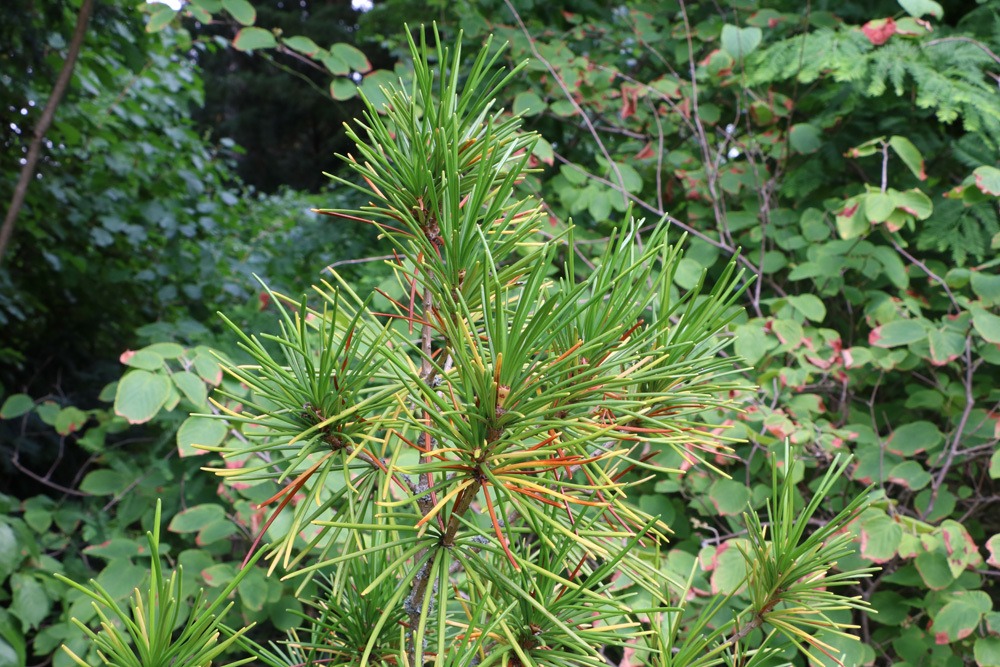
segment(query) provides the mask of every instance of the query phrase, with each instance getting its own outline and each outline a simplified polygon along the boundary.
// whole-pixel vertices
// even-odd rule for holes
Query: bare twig
[[[68,87],[78,57],[81,49],[95,0],[84,0],[77,15],[77,22],[70,43],[65,61],[41,116],[35,127],[26,158],[0,231],[0,266],[1,266],[30,183],[34,178],[44,139],[54,119],[56,110]]]

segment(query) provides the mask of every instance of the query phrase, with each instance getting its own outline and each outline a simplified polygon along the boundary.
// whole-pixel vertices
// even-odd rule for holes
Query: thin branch
[[[77,15],[77,22],[71,40],[65,61],[41,116],[35,128],[26,159],[22,169],[0,231],[0,266],[2,266],[4,257],[12,236],[15,225],[26,196],[29,185],[34,178],[44,139],[54,119],[56,110],[67,89],[86,34],[87,27],[94,5],[94,0],[84,0]]]

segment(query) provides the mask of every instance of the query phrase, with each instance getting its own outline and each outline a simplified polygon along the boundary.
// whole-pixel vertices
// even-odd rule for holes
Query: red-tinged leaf
[[[232,44],[234,48],[240,51],[252,51],[262,49],[274,48],[277,44],[276,38],[272,32],[258,27],[246,27],[241,29],[234,39]]]
[[[909,319],[902,319],[893,321],[873,329],[869,336],[869,344],[877,347],[888,348],[911,344],[927,337],[927,330],[922,322]]]
[[[648,159],[654,157],[655,154],[652,148],[651,142],[647,142],[647,143],[640,152],[635,155],[634,159],[639,160]]]
[[[992,567],[1000,569],[1000,534],[995,534],[986,543],[986,547],[990,555],[986,562]]]
[[[976,187],[985,194],[995,196],[1000,196],[1000,169],[988,165],[979,167],[972,172],[975,178]]]
[[[877,563],[884,563],[895,557],[902,537],[902,529],[898,523],[884,513],[878,512],[862,522],[860,531],[861,553],[863,557]]]
[[[860,28],[864,34],[873,45],[879,46],[887,42],[896,31],[896,25],[895,20],[891,17],[883,19],[878,19],[870,21]]]

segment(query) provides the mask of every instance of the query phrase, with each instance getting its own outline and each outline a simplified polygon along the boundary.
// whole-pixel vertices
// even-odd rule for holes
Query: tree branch
[[[2,266],[5,253],[10,242],[15,224],[25,199],[28,187],[34,176],[40,156],[43,140],[53,121],[56,109],[65,93],[69,83],[85,37],[87,27],[93,8],[94,0],[84,0],[77,16],[77,21],[64,64],[59,74],[50,97],[36,126],[30,143],[26,161],[22,168],[11,202],[0,230],[0,266]]]

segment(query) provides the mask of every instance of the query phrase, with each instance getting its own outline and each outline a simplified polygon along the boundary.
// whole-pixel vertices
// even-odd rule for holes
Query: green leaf
[[[156,371],[164,367],[164,358],[149,349],[143,349],[136,351],[127,351],[120,356],[120,362],[133,368],[137,368],[149,371]]]
[[[82,551],[88,555],[109,561],[119,559],[130,559],[144,554],[148,555],[148,547],[134,540],[118,537],[97,545],[88,546]]]
[[[228,431],[224,422],[220,420],[197,416],[190,416],[181,424],[176,437],[179,455],[183,457],[198,455],[206,453],[202,450],[196,449],[195,445],[214,447],[220,445],[225,438]]]
[[[222,10],[222,4],[221,0],[190,0],[191,3],[199,7],[204,11],[210,13],[216,13]]]
[[[820,130],[816,127],[808,123],[799,123],[792,126],[789,132],[788,139],[792,149],[801,154],[810,154],[816,152],[822,145],[822,140]]]
[[[0,667],[23,667],[27,664],[26,659],[26,649],[24,636],[18,626],[5,611],[0,610]]]
[[[862,520],[860,531],[861,555],[865,558],[877,563],[887,562],[896,556],[902,536],[902,528],[898,523],[881,511],[870,511],[870,516]]]
[[[207,383],[213,386],[218,386],[222,381],[222,370],[216,358],[210,354],[204,353],[200,353],[195,356],[193,362],[194,368],[198,375]]]
[[[324,66],[333,74],[339,76],[345,76],[351,74],[351,68],[348,62],[333,51],[324,55],[321,59]]]
[[[742,587],[746,574],[746,560],[740,550],[740,545],[745,550],[749,548],[749,542],[744,539],[738,538],[727,541],[717,548],[712,558],[711,590],[713,594],[728,594],[736,591]]]
[[[972,290],[982,300],[984,305],[989,307],[993,306],[1000,305],[1000,274],[989,273],[981,271],[972,271],[970,280]]]
[[[918,189],[914,189],[901,192],[892,191],[891,194],[896,208],[900,209],[921,220],[928,218],[933,211],[933,204],[929,197],[924,193]]]
[[[369,72],[372,68],[371,64],[363,52],[352,45],[343,42],[333,44],[330,48],[330,53],[348,66],[349,70],[342,73],[346,74],[351,71],[355,71],[363,74]]]
[[[909,169],[919,180],[923,181],[927,179],[924,160],[922,155],[916,147],[908,138],[894,134],[889,140],[889,145]]]
[[[19,552],[16,535],[9,525],[0,521],[0,581],[4,581],[10,574],[20,564]]]
[[[944,440],[944,436],[933,423],[926,421],[915,421],[903,425],[894,430],[886,442],[886,450],[905,456],[911,456],[924,452],[933,450],[942,444]]]
[[[822,322],[826,316],[826,308],[822,300],[818,297],[812,294],[801,294],[803,295],[792,296],[788,298],[788,302],[799,312],[808,319],[814,322]]]
[[[991,636],[976,637],[974,648],[974,657],[978,667],[1000,667],[1000,637]]]
[[[990,458],[989,476],[994,479],[1000,479],[1000,449],[996,450]]]
[[[922,321],[910,319],[903,319],[893,321],[872,330],[869,336],[869,344],[876,347],[889,348],[913,343],[923,339],[927,336],[927,329]]]
[[[947,602],[935,615],[930,629],[934,634],[936,643],[943,644],[959,641],[971,635],[982,618],[982,611],[964,598]]]
[[[964,352],[965,345],[965,337],[961,333],[949,328],[943,330],[931,329],[928,333],[929,348],[931,363],[937,366],[944,365],[953,361]]]
[[[973,327],[987,342],[995,344],[1000,344],[1000,317],[991,313],[980,307],[976,306],[972,306],[970,310],[972,314]]]
[[[235,49],[245,52],[255,50],[272,48],[276,46],[277,42],[273,33],[267,30],[257,27],[246,27],[241,29],[234,39],[232,44]]]
[[[913,490],[919,490],[925,487],[932,481],[932,477],[922,465],[916,461],[909,460],[898,464],[892,467],[888,475],[888,480],[892,482]]]
[[[254,24],[256,19],[256,12],[252,4],[246,0],[222,0],[222,7],[241,24],[245,26],[250,26]]]
[[[339,77],[332,80],[330,87],[330,93],[332,98],[339,101],[351,99],[357,95],[358,89],[358,85],[348,77]]]
[[[12,419],[22,416],[34,408],[35,404],[34,400],[26,394],[21,393],[15,394],[8,397],[0,408],[0,419]]]
[[[773,336],[769,336],[764,329],[763,323],[759,320],[753,320],[747,323],[737,326],[734,330],[734,351],[750,365],[754,365],[764,357],[769,350],[774,348],[778,342]]]
[[[283,45],[295,51],[311,57],[323,51],[311,38],[304,36],[294,36],[282,40]]]
[[[513,113],[528,116],[536,115],[544,111],[547,105],[534,91],[524,91],[515,96],[512,107]]]
[[[98,496],[113,496],[122,492],[133,481],[121,473],[113,470],[103,469],[99,469],[88,473],[81,482],[80,490],[86,493]]]
[[[261,611],[267,599],[268,589],[267,580],[262,569],[256,568],[248,574],[240,584],[238,590],[243,606],[250,611]]]
[[[762,41],[762,30],[757,27],[740,28],[734,25],[727,24],[722,27],[720,42],[723,49],[736,60],[744,58],[755,50]]]
[[[709,498],[719,514],[729,516],[739,516],[748,509],[748,504],[751,496],[749,488],[745,484],[729,479],[722,478],[715,481],[710,487],[708,493]]]
[[[158,3],[153,6],[150,16],[145,28],[148,33],[153,33],[161,31],[174,19],[178,12],[166,4]]]
[[[987,165],[979,167],[973,171],[976,186],[983,194],[994,196],[1000,196],[1000,169]]]
[[[56,418],[55,425],[56,432],[62,435],[68,435],[77,431],[85,424],[89,417],[85,412],[75,407],[71,406],[61,410]]]
[[[51,601],[45,592],[44,588],[36,578],[27,574],[15,573],[10,577],[10,584],[13,595],[10,612],[22,621],[23,627],[30,630],[38,627],[48,614],[51,607]]]
[[[207,390],[204,381],[198,376],[193,373],[186,371],[171,374],[171,377],[177,387],[188,400],[199,410],[207,409]]]
[[[880,223],[886,221],[896,208],[893,198],[888,194],[880,192],[874,192],[864,196],[864,205],[865,215],[868,221],[872,223]]]
[[[944,13],[941,5],[933,0],[898,0],[899,5],[911,16],[919,18],[929,14],[938,19],[942,18]]]
[[[186,533],[200,531],[205,524],[225,518],[225,513],[221,505],[213,503],[204,503],[183,510],[174,516],[168,526],[168,530],[178,533]]]
[[[937,591],[948,587],[954,579],[945,554],[939,551],[926,551],[917,555],[914,562],[921,577],[929,589]]]
[[[133,424],[144,423],[152,419],[165,404],[171,392],[171,382],[165,375],[142,370],[133,370],[126,374],[119,383],[116,392],[114,407],[115,413]]]
[[[163,359],[175,359],[183,356],[185,352],[185,348],[177,343],[160,342],[148,346],[142,349],[157,355]]]
[[[387,101],[380,87],[389,87],[397,83],[400,78],[394,72],[380,69],[372,72],[364,77],[361,83],[360,88],[366,99],[377,109],[382,108]]]

